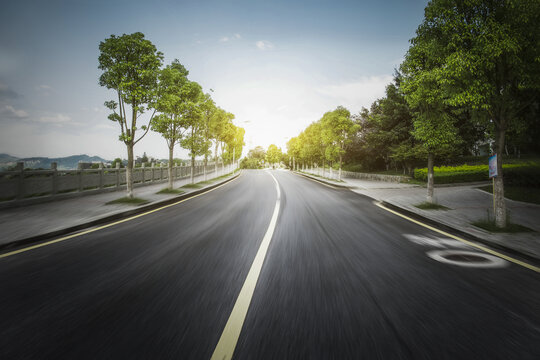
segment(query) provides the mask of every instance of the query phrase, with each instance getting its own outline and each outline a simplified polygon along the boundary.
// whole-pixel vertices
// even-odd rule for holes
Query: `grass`
[[[155,193],[158,194],[180,194],[184,193],[184,191],[179,189],[173,189],[165,188]]]
[[[181,187],[182,188],[190,189],[189,188],[197,189],[202,187],[203,186],[198,183],[194,184],[187,184]]]
[[[444,206],[439,204],[426,202],[422,202],[424,203],[421,203],[414,205],[416,207],[423,210],[450,210],[450,208]]]
[[[531,187],[509,186],[504,186],[504,193],[505,197],[512,200],[525,202],[529,203],[540,204],[540,188]],[[491,184],[487,186],[483,186],[478,188],[487,192],[492,193],[493,189]]]
[[[493,220],[482,220],[471,223],[472,225],[483,229],[493,233],[514,233],[531,232],[535,231],[524,226],[517,224],[508,222],[506,228],[498,228]]]
[[[123,197],[106,203],[108,205],[119,204],[138,205],[142,205],[149,202],[148,201],[148,200],[143,199],[134,197],[134,198]]]

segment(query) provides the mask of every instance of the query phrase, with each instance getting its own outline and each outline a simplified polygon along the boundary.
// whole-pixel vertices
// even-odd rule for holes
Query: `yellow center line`
[[[27,247],[2,254],[0,254],[0,259],[4,258],[28,251],[67,240],[84,235],[107,228],[113,226],[136,219],[156,212],[179,204],[184,202],[206,194],[210,192],[218,189],[230,183],[241,176],[240,174],[238,177],[226,183],[213,188],[201,193],[179,201],[171,204],[165,205],[161,207],[124,219],[111,223],[97,227],[49,241],[41,243]]]
[[[386,207],[379,202],[374,202],[377,206],[385,210],[410,221],[426,228],[444,235],[476,248],[485,252],[496,256],[531,270],[540,273],[540,268],[536,266],[530,264],[511,257],[486,247],[464,239],[423,223],[417,220],[411,218],[396,211],[390,209]]]
[[[220,338],[211,358],[214,360],[220,360],[231,359],[232,357],[242,329],[262,267],[276,226],[280,208],[280,194],[279,183],[273,175],[269,173],[272,177],[276,185],[277,194],[277,198],[272,217],[269,225],[244,283]]]

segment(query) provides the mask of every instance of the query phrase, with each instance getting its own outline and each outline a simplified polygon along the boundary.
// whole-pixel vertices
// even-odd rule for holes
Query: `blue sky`
[[[213,97],[218,105],[236,115],[235,124],[246,128],[246,148],[274,143],[281,147],[310,123],[317,120],[327,111],[343,104],[355,114],[384,94],[384,88],[409,47],[408,41],[421,21],[426,1],[417,0],[385,1],[218,1],[20,1],[3,4],[0,15],[0,152],[20,156],[62,156],[84,153],[108,158],[125,157],[125,147],[118,139],[118,128],[108,118],[103,102],[115,95],[97,84],[100,72],[97,68],[99,42],[110,36],[141,31],[164,53],[167,64],[177,57],[190,72],[190,79],[199,82],[205,91],[214,90]],[[145,153],[156,157],[166,158],[166,143],[156,134],[150,134],[135,146],[135,155]],[[174,156],[185,157],[187,153],[178,147]]]

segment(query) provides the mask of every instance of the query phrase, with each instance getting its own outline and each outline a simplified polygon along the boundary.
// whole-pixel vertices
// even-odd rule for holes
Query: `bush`
[[[485,181],[489,181],[489,169],[488,165],[463,165],[454,167],[448,166],[434,167],[435,183],[439,184],[468,182]],[[536,164],[525,164],[503,164],[505,184],[516,186],[540,187],[540,167]],[[414,179],[421,181],[427,181],[427,168],[414,169]]]

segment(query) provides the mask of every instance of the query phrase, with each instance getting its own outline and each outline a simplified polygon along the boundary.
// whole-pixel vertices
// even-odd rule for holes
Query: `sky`
[[[306,127],[340,105],[345,106],[354,114],[381,97],[408,49],[409,43],[422,19],[427,0],[347,1],[334,0],[288,1],[249,0],[239,1],[144,1],[58,0],[38,1],[17,0],[3,3],[0,15],[0,152],[20,157],[40,156],[59,157],[77,154],[97,155],[106,159],[127,158],[125,145],[118,140],[119,126],[107,119],[108,112],[102,103],[115,97],[115,92],[99,86],[98,80],[101,72],[98,68],[99,43],[110,36],[142,32],[164,55],[165,65],[177,58],[189,71],[189,79],[200,83],[206,93],[210,91],[217,105],[235,115],[234,123],[246,130],[244,155],[253,147],[275,144],[285,150],[288,139],[297,135]],[[135,156],[147,155],[158,158],[167,158],[168,150],[164,139],[151,132],[135,146]],[[187,158],[187,152],[177,146],[174,157]]]

